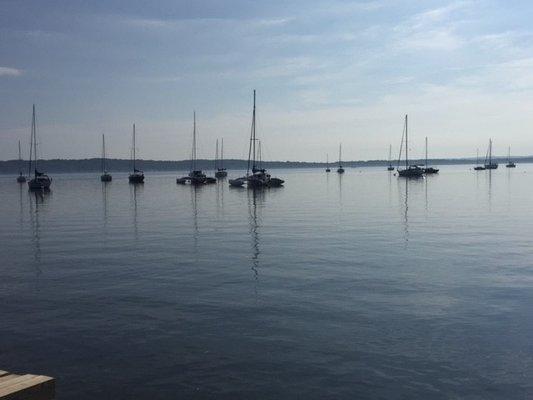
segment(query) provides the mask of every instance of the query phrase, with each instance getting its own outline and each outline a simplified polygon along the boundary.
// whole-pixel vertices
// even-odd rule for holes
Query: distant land
[[[39,169],[45,172],[54,173],[68,173],[97,172],[101,170],[101,158],[92,158],[90,159],[61,159],[39,160]],[[181,171],[190,169],[190,160],[173,161],[151,160],[137,160],[138,169],[146,171]],[[327,163],[321,162],[273,161],[264,161],[260,164],[268,169],[283,168],[325,168]],[[130,171],[132,167],[131,159],[107,159],[106,164],[109,171],[123,172]],[[343,167],[376,167],[389,165],[387,160],[368,160],[366,161],[343,161]],[[456,159],[429,159],[427,164],[436,165],[465,164],[476,164],[475,158],[460,158]],[[21,164],[17,160],[0,161],[0,174],[11,174],[18,173]],[[223,166],[232,170],[246,170],[247,161],[238,159],[226,159]],[[214,169],[214,160],[201,159],[197,161],[198,168],[208,171]],[[533,155],[523,157],[512,157],[516,163],[533,163]],[[507,162],[507,157],[494,157],[494,161],[503,164]],[[424,164],[424,160],[412,160],[411,164]],[[23,164],[23,172],[27,172],[28,164],[25,160]],[[337,164],[331,161],[330,167],[334,168]],[[397,166],[395,161],[392,166]]]

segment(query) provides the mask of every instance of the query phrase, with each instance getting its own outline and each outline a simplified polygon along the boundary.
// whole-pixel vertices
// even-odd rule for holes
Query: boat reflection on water
[[[42,191],[29,191],[29,216],[31,228],[32,229],[31,242],[33,250],[34,260],[34,264],[37,275],[41,275],[42,271],[41,265],[42,263],[41,234],[40,215],[43,211],[43,206],[46,196],[50,192]]]
[[[247,191],[248,199],[249,229],[251,238],[251,270],[253,271],[255,283],[254,290],[257,302],[257,288],[260,266],[260,257],[261,253],[260,244],[260,232],[262,224],[262,208],[264,207],[265,199],[265,190],[257,189],[252,189]]]
[[[134,239],[136,243],[138,240],[138,197],[142,199],[142,194],[144,190],[144,185],[131,184],[133,185],[129,185],[131,202],[133,213],[133,221]]]
[[[102,196],[103,214],[103,223],[104,233],[107,233],[108,217],[108,197],[107,192],[108,188],[108,184],[110,184],[110,181],[101,181]]]

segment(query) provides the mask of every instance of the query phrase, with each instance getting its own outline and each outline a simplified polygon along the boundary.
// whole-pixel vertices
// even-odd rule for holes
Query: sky
[[[262,142],[263,160],[319,161],[336,160],[341,141],[344,160],[387,159],[390,144],[397,158],[405,114],[409,115],[410,152],[414,157],[424,155],[424,138],[428,136],[430,157],[469,157],[486,150],[489,138],[493,137],[495,154],[505,155],[510,144],[514,155],[533,155],[533,2],[484,0],[462,1],[405,0],[327,1],[162,0],[158,1],[0,0],[0,159],[16,159],[18,139],[22,142],[24,154],[28,153],[32,103],[36,104],[40,157],[45,158],[81,158],[100,157],[101,135],[105,133],[108,157],[125,158],[130,156],[132,123],[136,123],[139,158],[163,160],[187,159],[191,153],[193,109],[197,111],[198,157],[213,158],[216,138],[224,138],[226,158],[246,158],[252,111],[252,90],[257,89],[257,133]]]

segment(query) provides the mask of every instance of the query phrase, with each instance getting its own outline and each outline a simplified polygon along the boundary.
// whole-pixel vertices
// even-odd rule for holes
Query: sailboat
[[[408,117],[406,113],[405,117],[404,130],[402,138],[402,143],[400,149],[400,157],[401,159],[401,151],[403,144],[403,139],[405,136],[405,169],[399,169],[400,159],[398,160],[398,169],[397,169],[399,177],[414,178],[418,178],[423,177],[424,171],[425,170],[416,165],[409,165],[408,150]]]
[[[341,174],[345,172],[344,168],[343,168],[341,160],[342,158],[342,144],[339,144],[339,165],[337,171],[337,173]]]
[[[485,168],[488,169],[497,169],[498,167],[498,163],[493,162],[492,159],[492,139],[489,139],[489,145],[485,160]]]
[[[17,177],[17,181],[18,183],[22,183],[26,182],[26,178],[23,174],[22,169],[22,164],[21,147],[21,143],[19,139],[18,144],[18,156],[19,172],[19,176]]]
[[[425,137],[425,166],[424,170],[425,174],[434,174],[439,172],[439,169],[434,168],[432,167],[428,167],[428,139],[429,138]]]
[[[389,159],[389,164],[387,168],[388,171],[394,171],[394,167],[392,165],[392,145],[389,145],[389,156],[388,161]]]
[[[328,172],[332,171],[331,170],[329,166],[329,156],[330,155],[326,154],[326,167],[325,171]]]
[[[192,141],[191,164],[191,170],[187,176],[175,179],[177,184],[184,184],[189,183],[193,185],[198,185],[210,183],[215,183],[216,179],[211,177],[207,177],[201,170],[197,169],[197,159],[196,120],[196,115],[194,110],[193,115],[193,136]]]
[[[218,178],[222,178],[227,176],[227,172],[223,165],[224,153],[223,154],[224,146],[224,140],[222,137],[221,141],[221,145],[220,160],[218,157],[218,140],[217,138],[216,145],[215,166],[215,177]]]
[[[130,174],[128,179],[130,183],[137,184],[144,183],[144,175],[143,171],[136,168],[136,135],[135,124],[133,124],[133,134],[132,138],[133,144],[132,159],[133,169],[133,173]]]
[[[479,149],[478,147],[476,154],[476,167],[474,167],[474,170],[478,171],[485,170],[485,167],[479,164]]]
[[[102,173],[101,178],[100,176],[102,182],[108,182],[112,181],[112,176],[107,172],[106,165],[106,157],[105,140],[105,136],[106,135],[102,134],[102,150],[101,169]]]
[[[29,176],[31,177],[33,168],[33,178],[28,181],[28,186],[30,190],[49,190],[52,180],[49,176],[44,173],[38,171],[37,146],[38,144],[36,134],[36,126],[35,105],[33,105],[32,121],[31,134],[30,149],[29,170]]]
[[[514,168],[516,167],[515,163],[511,161],[510,154],[510,147],[509,145],[508,152],[508,159],[507,161],[506,168]],[[19,143],[20,145],[20,142]]]
[[[253,109],[252,124],[250,138],[249,151],[246,176],[229,180],[230,186],[241,187],[246,183],[248,188],[275,187],[283,186],[284,180],[277,178],[272,178],[270,174],[267,173],[266,169],[261,168],[260,161],[261,154],[259,146],[258,150],[255,143],[259,141],[256,137],[256,92],[254,89],[253,94]]]

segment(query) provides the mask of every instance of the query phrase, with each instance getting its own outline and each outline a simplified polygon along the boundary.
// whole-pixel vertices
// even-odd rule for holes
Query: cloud
[[[0,67],[0,76],[16,77],[22,75],[23,71],[19,69],[8,67]]]

